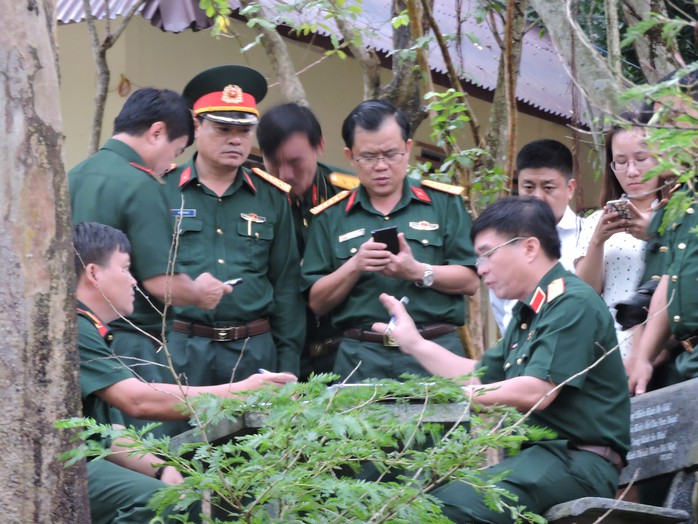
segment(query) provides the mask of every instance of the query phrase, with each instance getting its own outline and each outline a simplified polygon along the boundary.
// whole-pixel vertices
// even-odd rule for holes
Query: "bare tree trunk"
[[[0,215],[2,219],[0,246],[3,274],[0,290],[0,332],[2,336],[2,367],[0,371],[0,394],[4,406],[0,413],[0,440],[4,444],[0,460],[0,504],[3,522],[70,523],[89,522],[84,466],[65,469],[57,457],[71,446],[67,433],[53,429],[57,419],[80,415],[77,347],[75,339],[73,257],[70,241],[70,211],[61,149],[63,140],[58,93],[58,75],[54,3],[50,0],[20,0],[4,3],[4,28],[0,35],[0,134],[0,157],[4,162],[2,173],[3,189],[0,193]]]
[[[105,4],[106,12],[105,21],[106,27],[104,40],[100,41],[96,26],[96,22],[90,4],[90,0],[82,0],[91,43],[91,48],[97,71],[97,88],[94,101],[94,110],[92,126],[92,132],[89,139],[87,155],[92,155],[97,151],[100,145],[103,120],[110,78],[110,71],[106,59],[107,52],[116,42],[123,32],[134,15],[147,0],[140,0],[136,1],[129,11],[122,19],[116,31],[112,33],[110,27],[111,22],[109,14],[109,0]]]
[[[676,59],[678,52],[675,45],[669,46],[662,36],[660,27],[655,27],[642,36],[635,40],[634,45],[643,73],[648,82],[652,84],[681,66]],[[624,16],[628,25],[631,26],[642,20],[649,18],[650,13],[656,13],[667,17],[666,5],[664,0],[622,0],[621,5]]]
[[[255,28],[262,37],[261,42],[279,83],[283,87],[280,92],[286,102],[294,102],[304,106],[308,106],[307,96],[303,87],[299,79],[285,43],[282,37],[276,30],[268,28],[258,23]],[[255,16],[271,20],[271,18],[266,15],[263,7],[259,5],[259,11]],[[241,6],[247,7],[252,3],[248,0],[240,0]]]
[[[569,7],[570,0],[530,0],[530,4],[537,12],[550,34],[554,44],[576,85],[590,101],[592,105],[600,109],[603,113],[610,114],[617,113],[621,106],[618,98],[624,87],[623,79],[614,74],[600,54],[593,47],[577,22]],[[573,54],[577,73],[574,77],[569,70],[569,66],[572,62]]]
[[[503,166],[508,178],[508,185],[505,189],[511,189],[514,174],[516,151],[517,106],[515,97],[523,43],[523,38],[526,31],[525,12],[528,7],[528,0],[521,0],[517,1],[509,0],[507,7],[507,18],[505,22],[504,38],[500,38],[495,26],[491,27],[501,50],[501,56],[499,64],[497,85],[494,94],[489,118],[488,129],[485,140],[492,159],[490,168],[496,165]]]

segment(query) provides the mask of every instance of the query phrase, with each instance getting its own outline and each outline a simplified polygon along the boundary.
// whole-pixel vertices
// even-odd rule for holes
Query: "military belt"
[[[268,318],[262,318],[244,324],[235,326],[217,327],[204,325],[178,320],[173,320],[173,328],[175,331],[201,337],[208,338],[215,341],[224,342],[232,341],[246,338],[269,332],[271,328]]]
[[[344,331],[344,336],[350,338],[362,341],[378,343],[388,346],[396,346],[388,341],[392,337],[386,337],[384,333],[380,333],[356,328],[351,328]],[[418,330],[421,336],[426,339],[431,339],[456,331],[456,325],[443,323],[438,323],[422,327]]]
[[[572,443],[572,449],[590,452],[600,456],[615,466],[619,473],[623,467],[623,461],[621,455],[608,446],[607,446],[576,444]]]

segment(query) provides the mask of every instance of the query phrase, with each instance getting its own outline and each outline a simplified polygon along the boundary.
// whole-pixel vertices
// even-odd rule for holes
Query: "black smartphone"
[[[387,245],[386,249],[396,255],[399,253],[399,245],[397,233],[398,233],[396,225],[389,227],[373,230],[372,233],[374,241],[386,244]]]
[[[239,285],[244,283],[244,279],[242,278],[233,278],[235,279],[231,279],[224,282],[223,283],[227,285],[233,286]]]

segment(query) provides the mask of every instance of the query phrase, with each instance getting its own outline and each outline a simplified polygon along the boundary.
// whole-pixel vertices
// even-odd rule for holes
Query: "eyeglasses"
[[[631,159],[623,162],[613,161],[610,164],[612,171],[617,174],[623,174],[627,172],[629,168],[630,164],[633,164],[637,170],[644,170],[654,166],[653,165],[655,160],[651,155],[646,157]]]
[[[397,152],[383,153],[379,155],[362,155],[355,157],[352,154],[352,159],[356,161],[362,168],[371,168],[378,164],[381,160],[388,165],[393,165],[401,161],[407,153],[406,151],[402,152]]]
[[[503,247],[513,243],[517,241],[523,240],[527,237],[515,237],[494,247],[483,253],[477,257],[475,264],[476,267],[479,268],[486,262],[490,260],[488,259],[499,249]]]

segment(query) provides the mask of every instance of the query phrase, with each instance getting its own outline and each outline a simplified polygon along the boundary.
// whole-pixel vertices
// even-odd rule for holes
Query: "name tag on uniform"
[[[366,232],[365,228],[361,228],[341,235],[340,234],[338,238],[340,243],[343,242],[365,235],[365,231]]]
[[[171,212],[172,216],[179,217],[196,217],[197,211],[196,209],[171,209]]]

